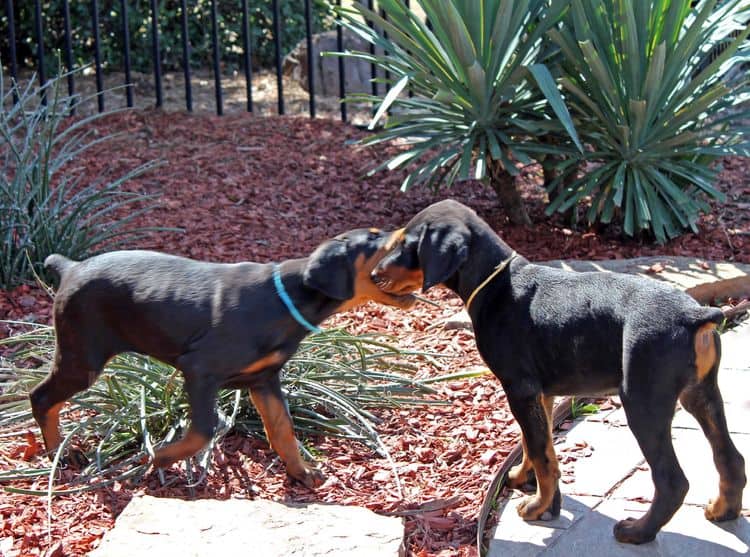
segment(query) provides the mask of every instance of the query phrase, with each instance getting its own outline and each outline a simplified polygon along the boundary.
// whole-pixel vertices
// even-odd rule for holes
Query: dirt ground
[[[438,193],[422,189],[400,193],[400,173],[364,177],[366,168],[394,147],[363,150],[350,144],[364,133],[333,119],[286,116],[265,117],[242,112],[243,99],[227,104],[227,115],[220,118],[201,108],[191,115],[175,110],[140,110],[112,116],[100,123],[107,132],[124,132],[121,138],[82,155],[71,170],[95,179],[153,159],[163,160],[163,166],[128,183],[127,188],[156,195],[158,208],[142,216],[137,224],[180,228],[180,232],[154,233],[131,245],[216,261],[270,261],[306,255],[321,241],[346,229],[367,226],[396,229],[427,204],[450,196],[475,208],[507,242],[531,260],[621,258],[652,254],[690,255],[711,260],[750,261],[750,165],[746,159],[727,158],[718,184],[729,200],[700,221],[700,234],[688,234],[661,246],[621,237],[616,230],[573,229],[558,217],[544,218],[544,199],[538,167],[525,168],[522,178],[523,193],[535,224],[531,227],[511,226],[497,206],[493,192],[472,181]],[[396,461],[405,497],[395,495],[388,462],[366,448],[334,439],[312,439],[329,480],[318,490],[312,492],[288,480],[265,440],[229,435],[214,454],[215,468],[195,491],[197,497],[257,497],[299,502],[310,501],[355,504],[405,517],[410,555],[474,555],[477,517],[491,475],[519,437],[498,381],[487,377],[441,384],[439,397],[450,402],[447,406],[376,411],[382,421],[379,430]],[[152,473],[139,485],[118,484],[87,494],[58,497],[52,503],[53,519],[48,530],[46,500],[0,491],[0,555],[82,555],[95,546],[133,494],[188,496],[184,471],[175,465],[168,474],[181,480],[166,489]],[[470,331],[444,330],[437,324],[460,308],[460,300],[443,289],[427,293],[441,308],[421,304],[408,313],[371,304],[331,319],[324,327],[343,326],[356,333],[367,331],[393,335],[400,343],[420,350],[439,352],[449,357],[442,370],[425,363],[418,373],[423,376],[481,367]],[[40,289],[28,285],[0,294],[0,319],[49,320],[50,301]],[[0,470],[45,463],[38,457],[23,463],[28,430],[1,433]],[[213,84],[209,82],[198,106],[212,107]],[[273,114],[276,100],[270,94],[259,114]],[[47,481],[28,481],[14,486],[39,487]],[[271,77],[266,88],[276,93]]]

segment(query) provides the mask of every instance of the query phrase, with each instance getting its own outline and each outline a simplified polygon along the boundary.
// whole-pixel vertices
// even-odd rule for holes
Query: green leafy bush
[[[587,221],[607,223],[621,216],[625,233],[631,235],[649,229],[660,243],[681,233],[686,227],[695,230],[700,211],[710,211],[706,198],[723,199],[713,185],[718,169],[711,164],[720,156],[733,154],[750,155],[747,124],[750,83],[747,72],[737,71],[750,53],[747,22],[750,11],[746,1],[700,1],[694,9],[690,0],[648,0],[633,2],[621,0],[574,0],[562,25],[549,31],[549,36],[561,50],[562,85],[581,140],[590,148],[578,159],[570,158],[559,166],[559,177],[548,187],[553,198],[547,212],[563,211],[586,199],[590,199]],[[570,178],[582,161],[591,170],[560,188],[561,181]]]
[[[132,62],[132,69],[148,73],[152,67],[151,4],[148,0],[132,0],[127,3]],[[271,0],[248,0],[251,51],[254,65],[268,67],[274,63],[275,49]],[[122,3],[118,0],[99,0],[100,39],[103,64],[106,69],[119,70],[123,69]],[[219,39],[222,50],[222,63],[229,68],[240,68],[243,49],[241,4],[239,0],[217,0]],[[157,1],[162,63],[165,69],[181,69],[183,56],[180,0]],[[211,0],[189,0],[188,5],[188,28],[191,45],[191,66],[208,68],[212,63],[211,22]],[[72,40],[75,63],[80,66],[92,63],[94,57],[91,21],[91,2],[74,2],[70,1]],[[36,68],[36,40],[33,2],[16,2],[16,35],[19,40],[19,57],[25,67]],[[50,73],[55,69],[56,59],[54,53],[63,52],[65,44],[62,0],[43,1],[45,50],[52,54],[48,59]],[[282,34],[282,56],[290,51],[305,35],[304,9],[301,0],[279,0]],[[320,31],[331,27],[330,8],[325,0],[313,0],[313,28]],[[3,60],[9,60],[7,34],[3,33],[0,39],[0,53]],[[4,13],[1,19],[3,27],[7,29],[7,17]]]
[[[338,436],[362,443],[388,457],[376,430],[377,418],[369,411],[373,408],[435,403],[423,397],[433,391],[428,384],[442,378],[419,380],[414,377],[417,359],[432,358],[427,354],[404,351],[381,339],[368,335],[353,336],[341,330],[332,329],[307,337],[284,367],[284,386],[297,433]],[[136,354],[123,354],[112,360],[92,387],[76,395],[62,417],[64,439],[57,456],[63,453],[73,440],[86,451],[88,463],[78,475],[76,484],[66,486],[65,492],[93,489],[111,482],[140,477],[149,468],[144,455],[153,452],[154,447],[178,438],[189,424],[189,408],[181,374],[173,368],[154,359]],[[13,349],[13,361],[0,359],[0,428],[8,435],[34,428],[28,397],[28,391],[46,375],[54,356],[54,330],[48,326],[37,325],[27,332],[4,339],[0,343]],[[221,391],[218,404],[222,425],[214,438],[215,443],[232,428],[263,437],[262,424],[246,394],[238,390]],[[27,468],[3,472],[0,476],[0,483],[37,476],[55,478],[56,459],[51,467]],[[200,456],[201,466],[208,467],[210,454],[209,450]],[[66,414],[79,411],[76,420],[67,419]],[[39,364],[32,368],[22,365],[31,361]],[[31,493],[45,494],[43,490]]]
[[[85,151],[114,137],[98,133],[89,125],[113,112],[106,112],[78,120],[67,120],[68,111],[84,100],[78,97],[70,98],[62,94],[64,76],[50,81],[40,89],[32,79],[23,89],[13,83],[7,90],[0,68],[0,89],[2,100],[0,111],[0,230],[0,288],[8,289],[24,281],[34,280],[34,272],[43,275],[42,264],[47,255],[57,252],[79,260],[105,247],[112,247],[127,237],[143,233],[148,229],[130,227],[134,219],[151,208],[149,196],[120,190],[124,182],[151,169],[154,163],[142,165],[123,175],[88,184],[83,183],[81,173],[72,171],[68,164]]]
[[[367,146],[399,138],[408,148],[375,169],[410,167],[401,189],[420,183],[436,186],[471,177],[486,180],[494,188],[511,219],[517,222],[530,222],[512,177],[518,173],[516,162],[526,163],[546,153],[559,154],[567,152],[565,146],[544,143],[540,139],[554,132],[575,134],[573,124],[549,71],[540,61],[545,52],[544,34],[559,18],[568,2],[539,0],[415,0],[430,22],[422,21],[399,0],[381,0],[378,5],[385,18],[357,4],[339,11],[345,26],[377,47],[377,53],[359,52],[341,54],[374,62],[387,77],[390,90],[385,96],[351,95],[350,102],[376,102],[380,105],[372,124],[389,113],[384,129],[363,140]],[[381,33],[369,27],[366,21],[372,21]]]

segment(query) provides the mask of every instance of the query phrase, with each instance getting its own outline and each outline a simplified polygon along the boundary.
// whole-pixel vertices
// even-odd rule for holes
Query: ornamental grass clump
[[[155,228],[133,226],[139,216],[153,207],[153,200],[150,196],[121,189],[125,182],[143,174],[154,167],[154,163],[143,164],[123,174],[102,176],[91,182],[85,182],[86,175],[73,164],[84,152],[114,138],[113,134],[103,133],[93,124],[117,111],[104,112],[81,118],[68,118],[70,112],[88,99],[77,96],[71,97],[63,94],[64,74],[40,86],[32,78],[23,86],[5,82],[0,67],[0,141],[0,242],[4,246],[0,252],[0,288],[9,289],[23,282],[33,281],[35,273],[44,277],[42,264],[46,256],[52,253],[60,253],[75,259],[81,259],[107,248],[111,248]]]
[[[578,157],[571,157],[559,165],[558,178],[549,185],[551,200],[547,212],[565,211],[583,201],[588,203],[587,220],[591,223],[621,220],[624,232],[631,236],[649,230],[659,243],[682,233],[686,228],[695,231],[700,212],[710,212],[709,199],[722,200],[723,196],[714,186],[719,167],[713,163],[722,155],[749,155],[750,75],[742,66],[750,60],[750,45],[748,41],[750,9],[746,0],[715,1],[665,0],[574,0],[560,25],[548,31],[549,38],[560,48],[560,80],[580,138],[588,148]],[[581,164],[590,169],[583,176],[574,176]]]
[[[0,472],[0,480],[8,491],[36,494],[60,494],[97,488],[118,481],[139,479],[149,467],[148,459],[155,447],[179,438],[189,425],[189,408],[180,371],[149,357],[128,353],[115,357],[90,388],[74,396],[61,415],[64,439],[51,465],[28,467]],[[403,350],[385,340],[367,335],[353,336],[341,330],[331,329],[307,337],[284,367],[283,383],[296,431],[304,434],[336,436],[358,442],[390,458],[376,430],[378,418],[370,411],[374,408],[436,403],[423,397],[435,391],[428,384],[440,379],[416,379],[415,372],[419,361],[434,361],[431,355]],[[55,348],[53,327],[40,325],[17,324],[31,329],[0,341],[0,346],[13,353],[12,360],[0,358],[0,430],[5,438],[21,437],[29,431],[36,431],[28,399],[28,391],[45,376],[51,364]],[[263,426],[245,391],[225,390],[220,392],[218,411],[221,423],[211,443],[211,448],[231,429],[263,437]],[[72,482],[54,489],[53,482],[60,458],[74,445],[84,450],[86,460]],[[13,487],[12,482],[36,477],[49,479],[48,490],[31,490]],[[196,457],[204,472],[210,465],[210,448]],[[185,469],[191,475],[192,465]]]

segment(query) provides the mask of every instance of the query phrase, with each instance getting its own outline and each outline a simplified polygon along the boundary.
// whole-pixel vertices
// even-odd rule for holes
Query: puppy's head
[[[405,309],[411,307],[416,300],[408,293],[404,295],[384,292],[373,283],[371,277],[374,268],[388,251],[400,232],[386,232],[375,228],[350,230],[320,244],[309,258],[304,271],[303,280],[305,285],[320,291],[331,298],[343,301],[337,311],[343,311],[369,301],[373,301]]]
[[[372,274],[372,279],[383,291],[401,296],[420,288],[425,291],[434,286],[447,281],[456,274],[468,257],[471,233],[466,223],[468,216],[475,215],[470,209],[454,201],[444,201],[432,205],[420,212],[410,221],[402,232],[393,238],[390,252],[378,263]]]

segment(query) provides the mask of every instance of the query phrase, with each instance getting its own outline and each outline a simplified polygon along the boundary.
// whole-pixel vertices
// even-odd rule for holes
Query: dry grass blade
[[[179,437],[189,424],[189,409],[181,375],[177,370],[150,357],[128,353],[113,359],[93,386],[74,397],[62,414],[64,440],[48,469],[23,468],[0,473],[0,482],[5,483],[43,473],[49,476],[48,490],[14,490],[18,492],[52,495],[92,489],[128,478],[138,478],[146,472],[153,448]],[[341,330],[330,330],[308,337],[285,366],[284,377],[289,409],[301,434],[338,436],[362,443],[391,459],[376,430],[377,419],[368,408],[428,403],[423,396],[434,392],[426,383],[415,378],[418,360],[435,356],[402,350],[381,339],[371,336],[353,336]],[[45,376],[54,352],[54,331],[50,326],[33,325],[28,331],[0,341],[13,350],[13,358],[0,360],[0,428],[19,435],[33,426],[27,392]],[[262,424],[250,402],[237,391],[221,391],[217,408],[222,422],[213,440],[212,446],[233,427],[255,435],[263,436]],[[56,490],[54,480],[61,457],[74,444],[83,448],[87,461],[74,481]],[[210,463],[210,449],[197,456],[197,463],[202,471],[196,483],[201,482]]]

